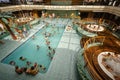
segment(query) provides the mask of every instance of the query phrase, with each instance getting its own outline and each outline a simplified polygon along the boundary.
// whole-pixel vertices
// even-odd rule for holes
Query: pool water
[[[34,65],[35,61],[38,65],[42,65],[47,68],[46,69],[45,71],[39,71],[42,73],[48,72],[47,71],[52,60],[48,54],[49,53],[48,46],[46,44],[44,32],[48,32],[52,34],[51,35],[49,38],[51,48],[56,49],[58,45],[62,35],[64,31],[64,28],[61,26],[57,26],[57,25],[54,27],[50,25],[46,26],[45,26],[35,34],[34,35],[34,40],[32,37],[29,39],[19,47],[15,50],[9,55],[2,60],[2,63],[10,64],[10,61],[14,61],[16,66],[17,64],[20,67],[29,67],[33,65]],[[19,59],[22,55],[25,58],[27,59],[23,61]],[[32,63],[29,65],[26,64],[27,60],[28,61]],[[37,49],[36,45],[39,45],[40,47],[41,48]]]

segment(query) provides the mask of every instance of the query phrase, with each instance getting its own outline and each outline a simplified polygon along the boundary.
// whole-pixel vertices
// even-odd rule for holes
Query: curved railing
[[[88,62],[90,61],[85,53],[85,50],[89,47],[91,47],[88,45],[95,43],[101,43],[100,46],[102,44],[105,38],[105,36],[99,36],[98,38],[98,36],[94,38],[91,38],[88,40],[86,42],[83,49],[80,49],[82,50],[78,53],[77,62],[78,60],[77,64],[79,73],[81,74],[83,79],[87,80],[91,80],[91,76],[94,80],[102,80],[102,78],[100,76],[95,70],[93,66],[94,65],[90,65],[92,64]],[[84,53],[84,58],[83,56]]]
[[[81,32],[81,30],[85,30],[86,33],[91,34],[94,33],[94,34],[98,33],[105,32],[105,30],[110,31],[114,33],[119,29],[119,25],[117,23],[107,19],[102,18],[104,19],[98,18],[83,18],[80,22],[76,23],[74,21],[74,26],[78,25],[76,26],[80,27],[78,28]],[[104,30],[99,32],[95,31],[88,30],[86,27],[87,24],[94,24],[99,25],[104,27]],[[95,35],[91,36],[94,37],[94,36]],[[86,31],[87,31],[88,32],[86,32]],[[83,33],[83,32],[82,31],[82,33]],[[118,35],[117,34],[117,36],[118,36]]]
[[[91,11],[96,12],[106,12],[112,14],[116,14],[114,15],[120,16],[120,11],[119,7],[107,6],[96,6],[86,5],[82,5],[68,6],[60,6],[56,5],[58,6],[54,5],[13,5],[15,6],[4,7],[0,7],[0,12],[16,11],[25,10],[76,10],[85,11],[89,11],[93,12]]]
[[[92,33],[88,31],[84,30],[84,28],[78,27],[77,30],[78,28],[78,32],[86,36],[93,37],[98,35],[96,33]]]
[[[104,41],[105,38],[105,36],[97,36],[97,37],[91,38],[88,41],[86,41],[86,43],[84,44],[84,49],[85,51],[84,51],[84,59],[87,64],[87,68],[89,73],[91,74],[92,77],[94,80],[102,80],[102,77],[96,71],[94,68],[92,64],[92,59],[91,60],[89,60],[86,50],[90,47],[91,44],[93,44],[93,43],[99,43],[99,45],[102,45]],[[90,57],[93,55],[92,53],[89,54],[89,57]],[[97,44],[98,45],[98,44]],[[94,45],[95,46],[95,45]]]
[[[82,26],[82,28],[88,31],[89,32],[98,33],[98,35],[103,35],[105,34],[102,32],[110,33],[118,38],[120,38],[120,37],[119,33],[120,35],[119,30],[120,30],[119,27],[118,22],[115,22],[111,20],[106,19],[102,18],[104,19],[100,18],[84,18],[81,20]],[[104,27],[104,31],[98,32],[94,32],[87,29],[86,28],[85,26],[88,24],[96,24]],[[106,32],[106,30],[107,30],[107,31]],[[102,33],[103,33],[104,34],[102,34]]]
[[[84,50],[87,50],[90,46],[91,44],[100,43],[100,45],[102,45],[105,39],[105,36],[98,36],[91,38],[87,41],[86,42],[84,46]]]
[[[112,80],[109,76],[104,73],[100,73],[103,72],[105,71],[102,71],[98,64],[97,57],[97,55],[100,53],[97,51],[102,51],[100,52],[105,51],[110,51],[112,50],[117,53],[118,52],[120,52],[119,47],[119,40],[113,36],[95,36],[97,37],[89,38],[84,45],[84,60],[87,64],[87,67],[88,71],[91,75],[94,80],[103,80],[103,79],[105,80],[110,79],[108,80]],[[117,44],[116,42],[117,40]]]
[[[111,30],[116,29],[117,29],[118,25],[116,24],[117,23],[110,20],[102,18],[84,18],[83,20],[82,18],[82,22],[83,24],[92,23],[90,24],[94,23],[93,24],[103,25],[105,27],[109,27]]]

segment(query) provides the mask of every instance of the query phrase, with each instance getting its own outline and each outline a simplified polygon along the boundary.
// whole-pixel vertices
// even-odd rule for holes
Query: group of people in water
[[[24,61],[26,62],[26,66],[24,67],[20,67],[17,65],[16,64],[14,61],[10,61],[9,65],[10,64],[15,66],[15,72],[19,74],[26,73],[26,74],[35,75],[40,71],[44,72],[45,70],[46,72],[46,67],[40,64],[36,63],[36,62],[32,64],[32,62],[28,61],[27,60],[25,57],[21,56],[20,58],[19,56],[19,60]]]
[[[50,41],[49,38],[51,35],[51,33],[47,32],[44,33],[44,34],[46,45],[50,45]]]
[[[49,58],[52,60],[55,53],[55,49],[50,46],[50,40],[49,40],[49,37],[53,36],[53,35],[55,35],[54,28],[52,27],[52,31],[53,31],[53,33],[47,32],[46,31],[43,34],[45,38],[44,37],[46,44],[48,48],[48,56],[49,56]],[[53,35],[52,35],[53,34]]]
[[[51,33],[47,32],[45,32],[44,35],[46,44],[48,48],[48,55],[52,61],[53,56],[55,52],[55,49],[51,48],[50,43],[49,37],[51,37]]]
[[[25,67],[19,68],[21,67],[15,66],[15,72],[19,74],[22,74],[24,71],[26,74],[35,75],[41,70],[44,71],[47,69],[42,65],[38,65],[37,63],[33,63],[35,64],[29,68]]]
[[[15,66],[15,72],[19,74],[26,73],[26,74],[35,75],[40,71],[41,72],[42,70],[42,72],[46,71],[46,67],[43,65],[39,64],[35,62],[36,63],[31,62],[28,60],[26,60],[28,59],[22,56],[18,58],[20,59],[18,60],[24,61],[26,65],[25,67],[21,67],[16,64],[15,61],[10,61],[10,64]],[[51,60],[52,60],[55,53],[55,49],[50,45],[50,37],[55,35],[55,31],[57,30],[54,30],[58,28],[55,28],[55,24],[54,26],[53,24],[54,27],[51,27],[52,30],[50,31],[46,31],[46,29],[44,30],[43,35],[45,42],[46,45],[48,50],[48,54],[47,55],[50,59]],[[36,45],[36,49],[38,50],[43,46],[38,45]],[[36,39],[36,35],[34,35],[31,37],[34,41]]]
[[[27,59],[22,56],[18,58],[20,59],[18,60],[25,61],[27,66],[25,67],[21,67],[17,66],[15,62],[14,61],[10,61],[10,64],[15,66],[15,72],[19,74],[22,74],[23,72],[27,74],[34,75],[35,75],[40,71],[45,71],[46,69],[46,67],[42,65],[40,65],[35,62],[34,64],[29,61],[27,61]],[[44,35],[45,39],[44,37],[48,50],[48,55],[51,60],[53,59],[53,55],[55,54],[55,49],[50,46],[49,36],[50,37],[51,37],[51,33],[47,32],[44,32]],[[38,45],[36,45],[37,50],[41,49],[40,48],[40,46]],[[33,35],[32,37],[33,41],[35,39],[35,35]]]
[[[54,49],[49,46],[48,47],[49,51],[48,55],[50,58],[52,60],[55,53],[55,49]]]

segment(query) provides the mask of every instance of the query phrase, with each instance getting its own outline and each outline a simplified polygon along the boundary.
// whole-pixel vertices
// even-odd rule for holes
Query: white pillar
[[[116,0],[113,2],[113,6],[115,6],[116,2]]]

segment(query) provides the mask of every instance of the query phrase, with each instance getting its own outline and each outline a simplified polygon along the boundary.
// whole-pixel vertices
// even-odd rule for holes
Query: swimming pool
[[[51,62],[51,58],[47,55],[49,55],[48,52],[49,54],[48,46],[46,44],[44,32],[51,33],[51,36],[49,38],[51,48],[55,49],[56,48],[57,48],[59,42],[64,31],[64,28],[61,26],[56,24],[55,26],[51,25],[46,26],[40,30],[35,34],[33,35],[35,36],[34,39],[32,37],[29,39],[24,43],[16,49],[1,61],[3,62],[1,63],[10,64],[11,61],[14,61],[16,66],[17,64],[20,67],[29,67],[33,65],[34,65],[35,62],[40,65],[42,65],[46,67],[46,70],[44,71],[39,71],[42,73],[48,72],[47,71]],[[19,59],[22,55],[25,58],[27,59],[23,61]],[[29,66],[25,63],[28,61],[32,63]],[[39,45],[40,47],[38,50],[36,46]]]

